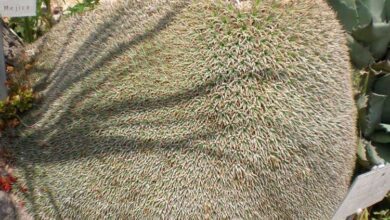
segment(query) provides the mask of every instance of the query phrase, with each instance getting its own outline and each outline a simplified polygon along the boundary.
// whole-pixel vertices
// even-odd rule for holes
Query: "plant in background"
[[[390,41],[390,0],[329,0],[330,4],[334,7],[342,24],[350,36],[349,35],[348,42],[351,49],[351,55],[352,61],[356,67],[361,68],[367,67],[373,64],[377,61],[379,61],[389,57],[389,52],[388,48]]]
[[[390,163],[390,48],[390,0],[328,0],[337,12],[338,17],[348,34],[348,44],[350,48],[350,54],[352,62],[356,67],[363,70],[357,72],[359,92],[357,95],[357,104],[359,112],[359,129],[362,138],[358,146],[358,156],[360,164],[364,167],[368,169],[376,165]],[[375,219],[389,219],[390,215],[389,205],[389,196],[383,200],[383,201],[372,207],[366,209],[354,219],[362,220]],[[382,207],[381,204],[387,204]]]
[[[14,67],[10,67],[8,73],[8,79],[7,84],[9,91],[9,95],[6,100],[0,102],[0,131],[7,127],[14,127],[19,124],[19,119],[18,114],[22,113],[31,108],[34,97],[32,89],[28,82],[26,71],[26,69],[16,71]],[[31,43],[41,36],[54,25],[51,10],[51,0],[37,0],[37,15],[32,17],[15,18],[11,18],[9,22],[10,27],[26,42]],[[84,1],[66,10],[72,15],[92,9],[99,3],[99,0],[82,0]]]
[[[8,68],[8,77],[7,86],[9,90],[9,95],[6,100],[0,102],[0,131],[8,127],[16,127],[19,123],[19,114],[24,112],[32,107],[32,105],[34,98],[34,94],[27,77],[26,69],[19,70],[15,70],[15,68]]]
[[[361,147],[359,157],[362,163],[369,167],[370,166],[382,164],[390,162],[390,73],[378,72],[372,70],[362,76],[364,80],[363,81],[362,87],[368,89],[366,90],[362,89],[361,94],[359,94],[359,99],[358,103],[359,111],[359,126],[363,137],[364,137],[369,141],[363,141],[360,146]]]
[[[53,15],[51,9],[51,0],[37,0],[37,15],[32,17],[15,18],[11,18],[9,23],[11,28],[26,42],[30,43],[34,41],[41,36],[47,31],[54,25]],[[64,12],[71,15],[94,9],[99,2],[99,0],[83,0],[82,2],[78,3],[72,7],[69,8]]]
[[[371,166],[386,163],[390,163],[390,59],[390,0],[329,0],[330,5],[334,7],[340,20],[348,34],[348,44],[350,48],[350,54],[352,62],[357,68],[364,69],[359,75],[360,85],[357,103],[359,111],[359,126],[361,134],[365,139],[359,144],[358,155],[361,163],[368,168]]]
[[[83,1],[75,5],[74,6],[67,9],[66,12],[72,15],[79,13],[83,13],[84,11],[91,10],[99,3],[99,0],[83,0]]]
[[[21,17],[11,18],[9,24],[12,29],[14,29],[17,34],[26,42],[31,43],[53,26],[53,22],[51,10],[51,0],[37,0],[37,15],[30,17]]]

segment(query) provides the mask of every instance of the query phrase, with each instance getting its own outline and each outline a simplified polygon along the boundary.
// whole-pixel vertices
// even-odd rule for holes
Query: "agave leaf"
[[[384,160],[386,164],[387,163],[390,163],[390,144],[372,144],[372,145],[378,156]]]
[[[351,33],[354,27],[358,25],[358,14],[357,16],[355,1],[353,0],[329,0],[328,2],[334,9],[337,12],[337,16],[346,30]]]
[[[381,123],[383,109],[384,103],[387,97],[386,95],[376,94],[377,93],[372,93],[370,94],[369,103],[368,114],[366,120],[366,124],[364,128],[362,128],[365,137],[369,137],[374,131],[377,126]]]
[[[375,41],[370,44],[370,52],[371,52],[373,57],[378,60],[378,59],[382,59],[385,57],[388,50],[388,46],[390,42],[390,34],[389,36],[383,37]]]
[[[364,68],[368,66],[373,63],[375,61],[368,48],[365,47],[355,40],[350,36],[348,36],[348,44],[350,48],[350,54],[353,64],[358,68]]]
[[[390,22],[390,0],[386,0],[384,7],[384,11],[385,17],[387,22]]]
[[[368,25],[364,26],[360,26],[354,29],[352,36],[357,40],[362,42],[369,43],[380,38],[387,36],[389,36],[390,34],[388,31],[390,30],[390,23],[382,22],[379,22],[375,23],[371,23]]]
[[[343,4],[345,4],[350,7],[352,8],[356,8],[356,0],[339,0],[345,3]]]
[[[372,17],[374,22],[380,22],[384,20],[385,20],[386,16],[384,9],[386,1],[387,0],[358,0],[357,3],[360,2],[368,9]]]
[[[382,131],[377,131],[372,134],[371,135],[370,137],[371,141],[375,142],[376,143],[386,144],[390,144],[390,133]]]
[[[354,29],[352,33],[352,36],[358,41],[366,43],[370,43],[377,40],[382,38],[389,37],[390,35],[390,23],[383,22],[379,22],[375,23],[371,22],[371,23],[365,26],[360,26]]]
[[[377,77],[377,72],[372,70],[373,71],[369,71],[365,70],[361,72],[361,82],[360,87],[361,85],[361,96],[365,96],[366,97],[361,99],[358,103],[364,105],[364,103],[359,103],[365,101],[365,99],[372,101],[369,96],[365,95],[367,94],[371,94],[374,83]],[[373,104],[366,103],[366,107],[364,108],[359,108],[358,111],[358,121],[360,129],[367,138],[366,132],[367,133],[369,129],[367,128],[373,129],[372,127],[368,126],[370,122],[370,126],[372,121],[368,120],[368,114],[367,112],[369,111],[368,106]],[[359,105],[358,105],[358,107],[364,107]],[[370,134],[372,131],[371,129]]]
[[[374,147],[371,143],[367,143],[366,146],[366,156],[368,160],[369,160],[372,165],[377,165],[384,164],[385,162],[385,161],[380,155],[377,151],[377,147]],[[388,159],[387,161],[389,161]],[[385,155],[386,157],[386,154]]]
[[[386,95],[390,95],[390,73],[388,73],[381,77],[376,80],[375,83],[374,87],[373,92],[380,94]]]
[[[364,4],[365,0],[357,0],[356,3],[356,10],[358,18],[358,25],[361,26],[366,26],[375,21],[373,17],[373,14],[371,13],[369,8]],[[380,19],[379,22],[383,20],[381,19]],[[380,1],[384,1],[382,0],[377,0]],[[383,10],[383,7],[382,8]]]
[[[382,122],[385,123],[390,123],[390,99],[389,95],[387,99],[384,103],[382,113]]]
[[[378,94],[386,95],[389,97],[384,101],[383,105],[382,114],[382,119],[381,119],[383,123],[390,123],[390,73],[387,74],[381,77],[376,80],[374,85],[373,92],[374,92]]]

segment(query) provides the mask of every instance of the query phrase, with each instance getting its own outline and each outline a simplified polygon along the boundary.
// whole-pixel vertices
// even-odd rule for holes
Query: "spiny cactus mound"
[[[43,89],[43,102],[24,121],[35,126],[21,130],[20,139],[13,147],[18,151],[19,174],[31,189],[24,195],[29,209],[39,218],[101,219],[106,218],[121,219],[163,217],[178,218],[243,218],[320,219],[329,218],[342,199],[348,187],[354,163],[355,133],[353,105],[348,54],[344,35],[332,12],[325,2],[308,0],[279,3],[269,0],[235,4],[226,2],[196,1],[124,1],[112,7],[104,6],[82,17],[71,18],[60,24],[42,41],[43,47],[35,74],[38,87]]]

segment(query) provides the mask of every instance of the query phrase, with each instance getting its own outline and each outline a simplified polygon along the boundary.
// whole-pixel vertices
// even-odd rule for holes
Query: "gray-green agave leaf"
[[[361,68],[367,67],[373,63],[373,59],[377,61],[383,59],[386,55],[388,53],[390,41],[390,0],[328,0],[337,13],[339,19],[348,33],[354,38],[354,41],[349,40],[349,45],[351,49],[351,53],[350,53],[352,61],[356,67]]]
[[[388,96],[384,95],[375,93],[371,93],[369,99],[368,113],[366,119],[366,123],[364,127],[362,129],[364,133],[365,136],[368,137],[372,135],[376,128],[381,122],[384,103]]]
[[[383,103],[383,107],[381,115],[381,122],[390,124],[390,73],[387,74],[377,79],[374,84],[373,92],[379,94],[386,96],[387,96]]]

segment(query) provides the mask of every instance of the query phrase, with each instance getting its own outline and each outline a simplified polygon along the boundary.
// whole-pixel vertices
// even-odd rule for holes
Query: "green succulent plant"
[[[348,45],[350,48],[350,54],[351,60],[355,67],[361,69],[365,69],[359,77],[362,83],[360,89],[357,102],[359,110],[359,126],[361,134],[364,138],[359,146],[358,155],[364,165],[369,166],[381,164],[390,162],[390,52],[389,48],[390,44],[390,0],[327,0],[336,12],[339,19],[348,35]]]
[[[363,135],[368,141],[364,141],[359,147],[363,148],[359,150],[359,157],[364,161],[368,161],[368,164],[375,165],[386,163],[390,163],[390,73],[382,73],[378,75],[375,75],[376,71],[372,71],[365,76],[365,87],[369,89],[365,92],[368,94],[368,103],[366,95],[362,95],[358,104],[359,108],[360,128]]]
[[[385,74],[385,75],[378,78],[373,86],[372,95],[379,97],[379,103],[375,107],[371,106],[371,110],[368,114],[368,119],[372,117],[378,117],[380,120],[368,120],[369,124],[373,129],[372,133],[368,134],[368,137],[372,142],[377,149],[379,155],[388,163],[390,162],[390,73]],[[371,116],[370,112],[374,112],[371,114],[378,114],[375,116]]]
[[[10,146],[16,153],[20,181],[35,187],[27,192],[18,194],[26,203],[26,208],[40,218],[55,219],[60,212],[61,218],[105,219],[191,218],[296,219],[330,219],[349,187],[355,163],[354,151],[356,140],[349,57],[342,29],[333,12],[324,1],[307,0],[284,3],[272,0],[234,3],[229,1],[199,0],[195,1],[181,0],[128,0],[113,5],[102,4],[92,11],[80,16],[66,17],[47,34],[30,75],[35,85],[43,87],[41,103],[23,118],[25,124],[35,126],[19,126],[20,138]],[[57,207],[52,206],[53,197]]]
[[[66,10],[66,13],[70,13],[68,14],[73,15],[80,13],[84,13],[83,12],[93,9],[98,3],[99,5],[99,0],[83,0],[83,1],[78,3],[75,5],[71,7]]]
[[[339,19],[349,35],[348,39],[348,43],[350,47],[351,58],[354,65],[359,68],[363,68],[372,64],[376,61],[385,59],[386,57],[390,58],[389,50],[388,49],[390,41],[390,0],[329,0],[330,5],[334,8],[337,13]],[[387,68],[390,68],[390,64],[386,62]]]

